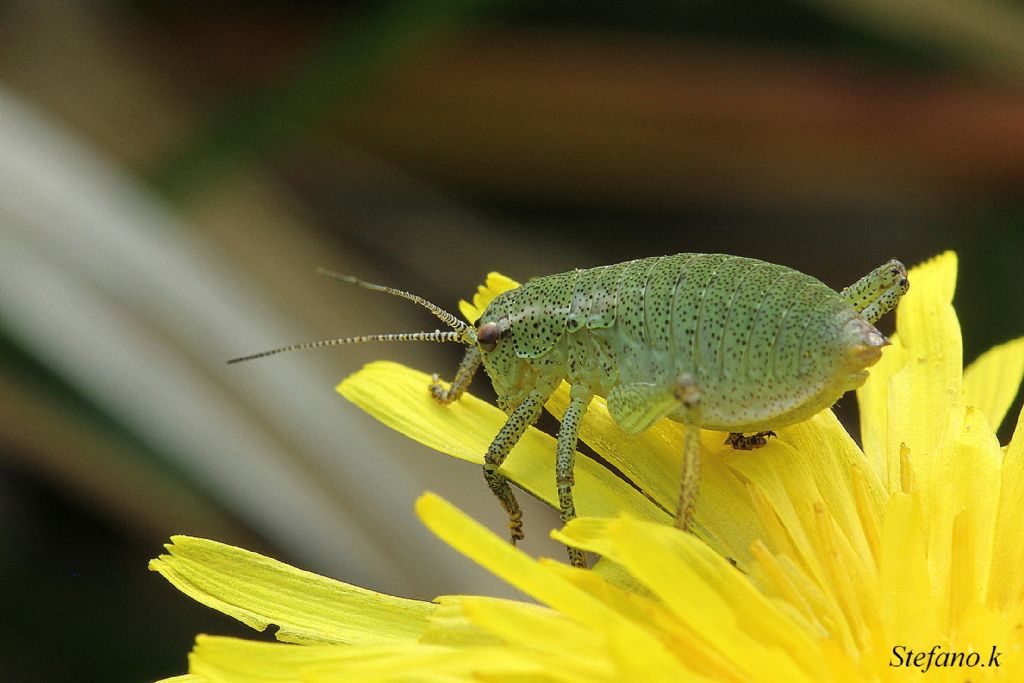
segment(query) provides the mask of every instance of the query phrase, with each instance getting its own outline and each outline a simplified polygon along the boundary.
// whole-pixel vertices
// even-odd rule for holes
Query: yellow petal
[[[656,598],[623,567],[607,559],[602,559],[593,570],[584,570],[547,560],[541,560],[550,570],[593,595],[612,608],[625,619],[662,638],[672,635],[677,642],[681,636],[681,626]],[[668,662],[650,655],[629,631],[615,627],[608,636],[606,648],[612,657],[614,668],[621,674],[613,680],[643,681],[676,680],[711,681],[722,680],[721,676],[703,674],[699,672],[721,672],[730,668],[720,655],[700,646],[701,640],[693,634],[687,634],[691,649],[672,647],[678,663]],[[595,543],[594,533],[601,536],[608,519],[578,518],[571,523],[575,526],[571,536],[553,531],[552,536],[565,542],[595,550],[602,546],[599,541]],[[680,664],[685,671],[685,675],[679,671]]]
[[[542,558],[540,562],[551,571],[599,599],[625,618],[658,633],[658,618],[665,615],[663,607],[651,593],[620,565],[603,558],[591,569],[585,570]],[[552,538],[576,545],[592,545],[593,534],[582,530],[577,525],[571,539],[561,531],[552,531]],[[586,526],[587,522],[593,522],[600,533],[607,520],[595,518],[577,518],[572,524]]]
[[[557,537],[598,552],[625,568],[639,581],[662,600],[681,626],[675,638],[677,655],[685,661],[692,660],[700,673],[715,678],[800,681],[825,680],[827,676],[816,656],[817,646],[806,633],[753,586],[745,576],[693,536],[669,527],[641,522],[624,516],[614,520],[574,520]]]
[[[540,661],[530,653],[495,647],[454,648],[412,643],[404,644],[349,646],[295,646],[218,637],[200,636],[189,659],[191,669],[213,683],[363,683],[375,681],[450,683],[454,681],[476,681],[476,672],[486,672],[501,681],[511,676],[530,674],[535,678],[543,673],[550,662]]]
[[[582,681],[591,681],[604,679],[634,681],[653,681],[704,680],[677,661],[650,651],[651,640],[626,623],[607,622],[600,628],[586,626],[552,610],[516,602],[486,598],[467,598],[463,601],[467,612],[474,621],[500,637],[506,644],[551,657],[546,673],[560,679],[570,672]],[[574,571],[560,564],[561,571]],[[576,570],[577,575],[588,573]]]
[[[436,495],[427,492],[417,501],[416,510],[420,517],[432,532],[462,554],[541,602],[590,628],[604,630],[614,623],[619,633],[643,647],[644,656],[656,664],[661,662],[664,668],[675,667],[677,663],[660,639],[635,624],[620,618],[611,607],[558,574],[515,548]]]
[[[752,454],[731,459],[731,466],[749,483],[752,507],[761,512],[765,545],[758,576],[762,587],[773,586],[775,593],[784,598],[795,597],[800,613],[827,629],[846,650],[856,650],[878,618],[874,603],[877,582],[874,557],[877,550],[877,537],[866,534],[862,514],[875,526],[880,522],[884,489],[865,459],[830,411],[825,411],[804,422],[779,431],[778,441]],[[854,488],[854,470],[861,472],[860,493]]]
[[[150,562],[150,569],[158,572],[185,594],[260,631],[272,624],[279,626],[276,636],[279,640],[296,643],[369,643],[414,641],[427,629],[427,616],[436,608],[432,603],[393,597],[326,578],[243,549],[203,539],[184,536],[174,536],[166,547],[168,553]]]
[[[863,407],[865,449],[880,449],[879,457],[885,464],[885,477],[890,491],[900,490],[900,453],[902,445],[908,447],[916,475],[927,477],[927,457],[945,431],[953,406],[961,399],[962,343],[959,323],[952,304],[956,281],[957,261],[954,252],[947,252],[909,270],[908,277],[912,286],[897,308],[897,331],[892,347],[886,349],[881,363],[872,368],[869,378],[858,394]],[[894,362],[885,363],[885,355],[896,355]]]
[[[303,683],[452,683],[484,681],[537,680],[542,677],[546,680],[586,683],[586,679],[569,670],[560,671],[544,655],[506,647],[486,647],[433,649],[408,647],[401,651],[373,657],[362,657],[342,662],[318,664],[303,672]]]
[[[833,518],[865,564],[871,563],[872,555],[859,512],[853,485],[852,470],[856,468],[863,473],[864,490],[875,522],[879,522],[886,495],[884,483],[877,477],[870,463],[831,410],[825,410],[810,419],[779,431],[779,440],[793,447],[796,458],[777,464],[786,479],[803,471],[813,484],[817,497],[806,502],[812,505],[818,499],[825,504]],[[788,485],[792,496],[801,495],[798,485]]]
[[[507,644],[519,646],[550,655],[557,666],[568,668],[588,679],[593,679],[609,668],[609,663],[602,660],[605,642],[600,630],[590,628],[554,610],[536,605],[514,601],[468,596],[463,598],[462,604],[468,617],[476,624]]]
[[[434,599],[437,608],[429,618],[430,625],[424,635],[420,638],[420,642],[431,644],[467,646],[472,645],[497,645],[501,642],[474,623],[467,617],[463,608],[463,602],[467,596],[441,596]]]
[[[674,651],[677,661],[666,661],[667,658],[653,656],[645,639],[640,637],[638,630],[626,629],[614,624],[610,630],[607,649],[618,675],[611,678],[612,682],[625,681],[641,681],[655,683],[676,683],[681,680],[696,683],[715,683],[722,680],[721,677],[705,675],[696,668],[694,661],[683,652]]]
[[[682,462],[683,433],[679,424],[664,419],[639,434],[630,436],[620,429],[608,412],[605,399],[595,396],[581,424],[580,438],[604,459],[619,470],[664,511],[665,518],[672,518],[678,501]],[[724,433],[702,431],[701,476],[701,492],[698,498],[693,530],[720,553],[733,559],[743,567],[749,561],[749,545],[760,532],[756,517],[752,514],[744,486],[726,465],[733,451],[723,445]],[[545,406],[559,419],[565,414],[569,400],[568,384],[563,383]]]
[[[803,455],[781,441],[776,441],[754,453],[746,453],[747,457],[736,457],[730,463],[736,472],[751,483],[752,495],[763,500],[769,507],[769,512],[763,521],[767,527],[775,517],[779,520],[782,536],[775,532],[765,540],[775,552],[787,554],[821,585],[829,585],[828,577],[820,560],[815,531],[817,524],[813,505],[820,500],[815,484],[807,468],[801,466]]]
[[[1018,416],[1015,432],[1004,453],[993,546],[999,550],[993,554],[988,599],[997,606],[1004,606],[1012,602],[1020,602],[1024,597],[1024,537],[1021,531],[1024,527],[1024,454],[1024,409]]]
[[[207,679],[191,674],[186,674],[184,675],[176,676],[156,681],[156,683],[207,683]]]
[[[337,391],[386,425],[427,446],[456,457],[480,464],[489,445],[507,418],[499,409],[467,393],[450,405],[442,406],[433,399],[428,390],[430,379],[427,375],[395,363],[379,361],[368,365],[339,384]],[[590,458],[577,454],[575,470],[576,484],[574,491],[577,509],[582,515],[609,516],[625,509],[642,518],[666,520],[667,516],[640,493]],[[557,506],[554,464],[556,446],[554,438],[534,428],[529,428],[507,459],[501,469],[509,478],[553,507]]]
[[[987,418],[992,430],[997,430],[1001,424],[1020,387],[1021,380],[1024,376],[1024,336],[1017,339],[994,347],[980,356],[964,371],[963,384],[963,399],[966,404],[977,407]]]
[[[417,500],[416,511],[423,523],[436,535],[459,552],[538,600],[586,622],[598,623],[614,616],[613,612],[597,600],[544,568],[534,560],[490,531],[437,495],[427,492]]]
[[[312,679],[317,671],[355,667],[362,662],[391,661],[408,653],[421,657],[448,651],[448,648],[409,643],[365,646],[315,645],[300,646],[280,643],[247,641],[242,639],[200,635],[189,658],[190,672],[214,683],[295,683]]]
[[[878,650],[886,653],[895,643],[938,643],[940,612],[932,593],[928,568],[924,524],[917,494],[892,493],[886,510],[882,532],[882,547],[880,569],[880,593],[887,598],[880,604],[883,629],[880,635]]]
[[[959,407],[953,411],[947,435],[937,446],[929,460],[931,473],[927,479],[919,478],[921,499],[928,542],[928,562],[933,594],[965,602],[979,601],[987,583],[993,549],[993,536],[997,512],[1003,455],[985,417],[974,407]],[[967,578],[957,582],[955,573]],[[947,619],[954,615],[941,615]]]
[[[884,349],[881,360],[870,368],[868,380],[856,392],[859,410],[861,438],[864,452],[876,477],[886,484],[887,491],[889,483],[889,467],[887,446],[889,435],[889,427],[888,400],[890,383],[894,375],[903,369],[907,363],[908,351],[901,345],[898,333],[890,337],[892,344]]]
[[[472,303],[463,300],[459,301],[459,309],[465,319],[471,323],[475,322],[482,314],[491,301],[498,295],[508,290],[518,287],[519,283],[497,272],[490,272],[487,277],[485,284],[479,286],[477,292],[474,296]]]

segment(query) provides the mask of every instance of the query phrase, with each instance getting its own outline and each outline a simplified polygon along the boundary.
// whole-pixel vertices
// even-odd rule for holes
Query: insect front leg
[[[678,378],[676,394],[685,409],[682,469],[680,487],[680,493],[675,516],[675,527],[684,530],[689,530],[699,492],[701,443],[699,426],[700,410],[700,392],[693,375],[685,374]]]
[[[572,492],[574,481],[574,463],[581,419],[593,397],[593,393],[580,391],[574,385],[570,402],[562,421],[557,437],[556,481],[561,517],[563,524],[575,518],[576,514]],[[571,565],[586,568],[586,561],[583,551],[567,546]]]
[[[524,538],[522,527],[522,513],[508,480],[499,470],[511,450],[521,438],[526,429],[538,419],[548,395],[533,390],[512,413],[490,445],[484,459],[484,475],[488,485],[499,501],[509,517],[510,538],[513,544]]]
[[[441,385],[438,374],[434,373],[430,387],[431,394],[442,405],[450,404],[456,400],[465,392],[481,362],[482,358],[480,350],[476,346],[472,346],[467,349],[452,383],[447,389]]]

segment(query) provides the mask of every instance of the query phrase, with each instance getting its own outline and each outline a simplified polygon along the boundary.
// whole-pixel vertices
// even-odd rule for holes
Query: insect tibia
[[[324,269],[319,267],[316,273],[375,291],[382,292],[410,300],[426,308],[446,325],[463,334],[469,329],[468,325],[443,309],[421,297],[412,293],[381,285],[370,283],[351,276]]]
[[[367,335],[310,342],[295,344],[228,360],[227,364],[231,364],[255,359],[290,351],[341,345],[385,341],[463,342],[463,335],[457,331],[448,331],[437,330],[430,332],[402,333]]]

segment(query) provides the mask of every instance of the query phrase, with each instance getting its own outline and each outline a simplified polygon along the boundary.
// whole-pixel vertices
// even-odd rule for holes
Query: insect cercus
[[[417,295],[333,273],[329,275],[360,286],[407,298],[427,308],[451,330],[362,336],[293,345],[229,361],[247,360],[295,349],[374,341],[452,341],[468,347],[451,386],[444,388],[435,375],[429,391],[443,405],[459,399],[482,363],[508,417],[483,458],[485,479],[507,513],[512,542],[523,538],[521,511],[509,483],[498,468],[563,380],[571,385],[571,399],[558,433],[555,477],[563,522],[574,518],[573,469],[580,421],[594,395],[607,398],[610,415],[627,433],[638,433],[664,417],[684,425],[683,465],[675,525],[687,530],[699,490],[699,428],[728,432],[733,448],[752,449],[762,446],[772,430],[802,421],[833,404],[842,394],[861,385],[889,342],[872,324],[894,307],[909,287],[905,265],[892,259],[838,293],[815,278],[790,268],[750,258],[718,254],[677,254],[540,277],[497,296],[471,326]],[[573,565],[586,566],[581,550],[568,549]]]

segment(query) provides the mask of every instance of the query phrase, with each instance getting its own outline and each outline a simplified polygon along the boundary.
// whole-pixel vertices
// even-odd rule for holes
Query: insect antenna
[[[255,359],[295,350],[380,341],[404,341],[457,342],[464,343],[474,340],[473,328],[438,306],[417,295],[393,288],[367,282],[351,276],[320,268],[317,273],[368,289],[382,292],[410,300],[424,307],[453,330],[444,331],[366,335],[294,344],[262,352],[228,360],[229,364]]]
[[[318,274],[359,286],[370,290],[383,292],[415,302],[427,309],[440,320],[457,332],[464,334],[470,329],[468,325],[443,309],[421,297],[412,293],[381,285],[370,283],[351,276],[339,273],[322,268],[317,268]]]
[[[227,364],[232,364],[295,350],[381,341],[416,341],[439,342],[462,342],[462,336],[460,332],[435,330],[434,332],[423,332],[367,335],[294,344],[228,360]]]

